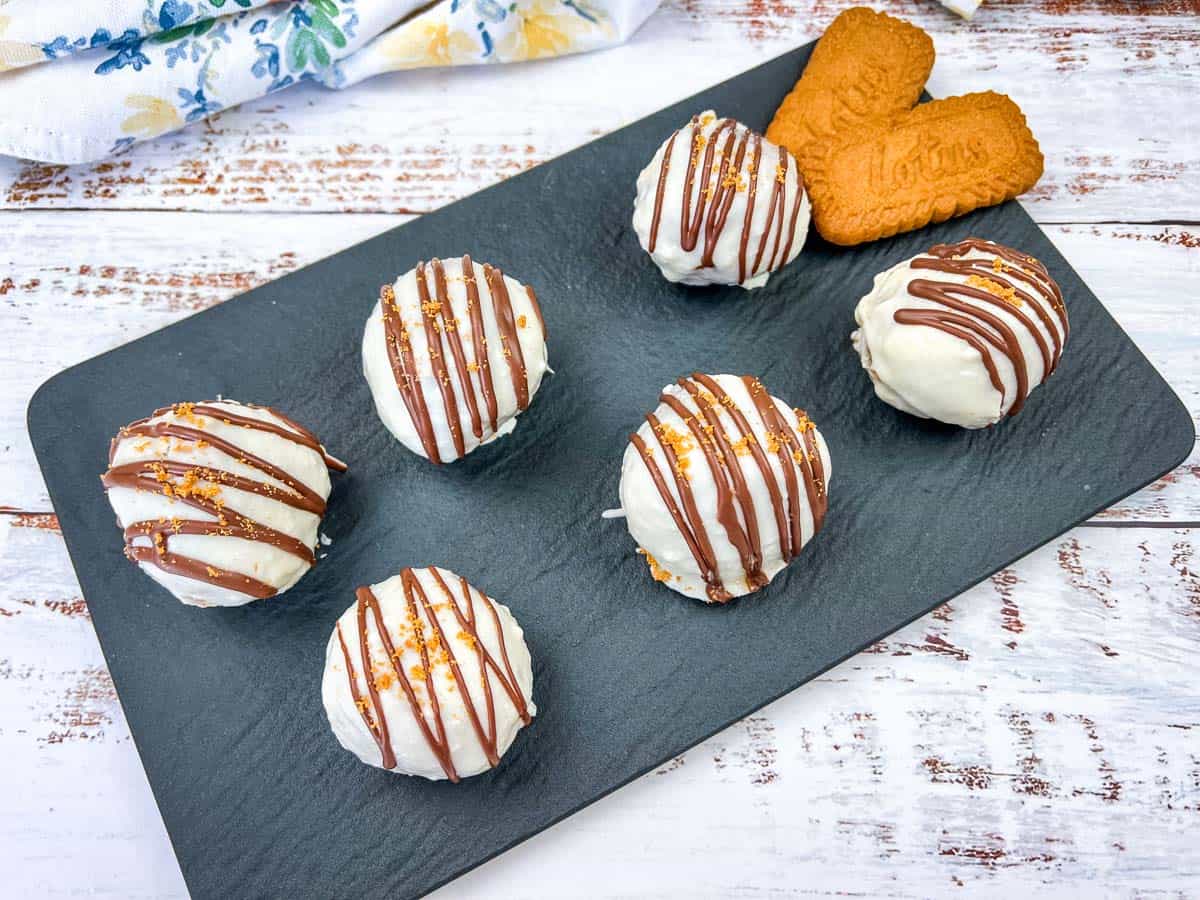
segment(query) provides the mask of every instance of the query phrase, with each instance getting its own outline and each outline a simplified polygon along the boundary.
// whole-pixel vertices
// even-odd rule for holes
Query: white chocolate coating
[[[290,487],[207,441],[167,436],[159,437],[122,433],[117,437],[110,467],[171,460],[196,467],[185,474],[163,473],[140,488],[116,485],[107,488],[108,497],[122,529],[141,522],[192,520],[218,522],[217,515],[188,505],[181,498],[190,490],[221,505],[232,521],[234,511],[261,525],[293,537],[311,549],[316,547],[321,516],[272,498],[236,488],[203,476],[223,472],[268,485],[281,494],[297,494]],[[151,417],[145,424],[173,423],[224,441],[285,471],[325,500],[330,495],[331,483],[323,453],[281,436],[227,422],[215,416],[195,412],[191,404],[179,404]],[[268,542],[218,534],[167,534],[163,550],[215,568],[244,575],[273,587],[279,594],[293,586],[312,566],[309,562]],[[184,603],[199,606],[237,606],[256,600],[254,595],[165,570],[152,562],[137,560],[140,568]],[[266,423],[296,433],[294,426],[268,409],[225,400],[202,405]],[[131,539],[134,547],[153,547],[152,537],[139,535]]]
[[[798,256],[804,244],[810,219],[810,205],[795,158],[736,121],[717,118],[712,111],[705,111],[666,140],[639,176],[632,223],[643,249],[648,252],[667,280],[692,285],[719,284],[756,288],[765,284],[769,275]],[[707,224],[701,221],[694,246],[687,250],[682,236],[683,204],[690,160],[695,156],[697,173],[692,179],[689,214],[693,223],[701,206],[706,221],[713,205],[733,191],[724,226],[716,234],[710,264],[704,264]],[[654,218],[663,164],[668,153],[666,178],[663,183],[658,228],[654,230]],[[782,209],[771,202],[777,184],[782,186]],[[708,149],[714,150],[708,171],[702,171]],[[753,209],[747,228],[746,215],[752,199]],[[762,149],[756,164],[756,145]],[[739,164],[739,148],[744,148]]]
[[[854,313],[858,328],[850,337],[881,401],[907,413],[973,429],[991,426],[1010,413],[1022,396],[1018,382],[1018,366],[1023,367],[1028,392],[1041,383],[1053,368],[1068,333],[1059,290],[1038,263],[1003,247],[976,240],[953,246],[963,249],[946,258],[953,264],[975,271],[949,272],[914,265],[915,261],[932,259],[924,253],[876,275],[872,291],[860,300]],[[1019,345],[1019,354],[987,342],[985,334],[1003,344],[1004,333],[972,313],[966,316],[979,331],[971,333],[982,343],[1004,388],[998,391],[979,348],[964,340],[959,318],[958,335],[928,325],[897,322],[897,312],[915,310],[962,315],[962,310],[948,310],[945,303],[911,294],[913,281],[965,286],[976,291],[952,289],[951,298],[1002,322]],[[1010,259],[1015,255],[1023,262],[1018,272]]]
[[[514,429],[520,409],[510,361],[511,357],[497,317],[497,299],[493,296],[482,264],[472,261],[472,276],[478,292],[487,359],[497,407],[496,429],[491,428],[485,396],[485,374],[475,347],[476,332],[470,311],[462,257],[442,260],[450,309],[422,309],[415,266],[391,285],[400,319],[407,335],[417,373],[417,384],[435,434],[439,461],[450,462]],[[430,455],[422,441],[419,428],[404,399],[389,355],[382,298],[375,306],[365,326],[362,348],[363,369],[380,417],[390,432],[411,451],[428,459]],[[515,323],[530,401],[549,368],[545,330],[535,301],[520,282],[503,275]],[[445,365],[466,452],[459,454],[451,431],[450,420],[431,350]],[[468,383],[481,416],[481,433],[475,433],[463,382]],[[436,302],[437,288],[432,264],[424,265],[424,273],[429,297]],[[462,372],[451,344],[451,330],[460,338],[467,372]],[[432,348],[425,325],[426,318],[432,323],[434,341]]]
[[[777,398],[771,397],[755,379],[750,385],[739,375],[693,376],[688,382],[702,391],[699,399],[678,383],[667,385],[662,393],[674,398],[694,418],[719,457],[722,443],[729,444],[750,498],[761,546],[761,574],[770,581],[818,531],[824,511],[831,464],[826,442],[808,419]],[[686,505],[661,438],[673,449],[714,554],[719,580],[730,596],[742,596],[763,585],[752,584],[742,557],[718,514],[718,481],[693,429],[680,413],[663,400],[652,414],[663,431],[659,433],[645,420],[635,434],[650,451],[650,461],[667,487],[675,506],[687,520]],[[694,552],[664,498],[636,441],[631,440],[624,455],[619,492],[629,531],[647,558],[652,577],[686,596],[708,601],[715,600]],[[767,479],[729,405],[705,399],[714,395],[699,379],[711,378],[739,411],[770,470]],[[792,548],[790,532],[781,535],[775,497],[786,515],[791,511],[798,522],[800,542]],[[778,423],[765,423],[751,396],[751,390],[760,391],[781,417]],[[718,441],[699,405],[703,402],[716,414],[724,442]],[[747,526],[746,509],[734,498],[732,505],[743,532]],[[781,441],[779,423],[791,433]],[[788,493],[789,469],[796,491]],[[812,447],[819,457],[819,465],[812,465]],[[730,485],[720,464],[722,484]],[[803,448],[803,459],[795,455]]]
[[[529,718],[537,713],[532,697],[532,664],[522,629],[507,607],[471,587],[476,639],[471,636],[454,610],[470,618],[461,578],[445,569],[423,568],[410,570],[421,590],[406,593],[403,572],[371,587],[397,659],[394,666],[369,606],[365,611],[367,646],[380,707],[374,706],[363,670],[358,601],[341,616],[328,641],[321,694],[330,726],[341,745],[369,765],[439,781],[449,775],[419,723],[396,670],[405,674],[430,733],[438,740],[439,728],[430,695],[436,695],[448,755],[457,778],[478,774],[492,767],[471,715],[472,708],[485,735],[489,735],[488,694],[494,711],[495,752],[502,757],[525,722],[498,672],[507,676],[509,667]],[[385,766],[381,745],[364,715],[375,723],[381,711],[395,765]],[[487,665],[486,688],[477,648],[481,646],[497,666]],[[455,677],[447,650],[452,653],[461,675],[461,684]],[[424,642],[431,664],[426,670],[420,649]],[[350,685],[351,671],[361,703],[357,703]],[[471,709],[464,700],[463,683],[470,697]]]

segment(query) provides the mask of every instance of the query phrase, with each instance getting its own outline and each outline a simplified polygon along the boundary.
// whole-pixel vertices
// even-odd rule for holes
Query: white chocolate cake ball
[[[367,321],[362,346],[364,372],[382,422],[409,449],[435,463],[451,462],[515,428],[517,415],[528,407],[549,367],[544,323],[534,291],[491,266],[476,264],[466,257],[423,262],[381,290],[381,297]]]
[[[754,376],[695,374],[664,387],[658,407],[631,437],[622,465],[620,497],[629,530],[655,579],[689,597],[720,603],[763,587],[794,558],[823,525],[831,463],[825,441],[805,413],[770,395]]]
[[[357,600],[339,619],[328,642],[322,686],[323,703],[333,732],[341,744],[365,763],[399,773],[455,782],[495,767],[520,730],[538,712],[532,698],[532,667],[523,632],[508,608],[472,587],[466,580],[443,568],[408,568],[379,584],[357,589]]]
[[[274,409],[224,400],[201,403],[180,403],[123,427],[111,444],[109,469],[100,477],[124,534],[126,556],[184,603],[199,606],[235,606],[279,594],[293,586],[314,564],[319,527],[331,488],[327,467],[342,472],[347,466],[329,455],[313,434]]]
[[[810,204],[796,160],[786,149],[776,146],[742,124],[706,111],[667,138],[638,178],[633,223],[640,242],[669,281],[693,285],[720,284],[756,288],[765,284],[770,274],[793,260],[803,248],[810,218]]]
[[[1021,410],[1030,392],[1055,370],[1069,333],[1068,318],[1060,289],[1040,262],[1018,251],[983,239],[969,238],[955,244],[939,245],[876,276],[872,291],[857,304],[852,341],[880,399],[903,412],[973,429],[987,427]]]

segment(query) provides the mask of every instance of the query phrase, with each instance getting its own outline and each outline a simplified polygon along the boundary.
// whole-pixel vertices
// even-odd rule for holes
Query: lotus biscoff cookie
[[[810,155],[822,153],[824,146],[842,130],[869,122],[883,122],[909,111],[917,101],[934,63],[934,43],[924,31],[902,20],[862,7],[854,7],[839,14],[819,41],[798,83],[782,102],[766,133],[767,140],[785,147],[800,160],[802,172]]]
[[[990,91],[931,101],[886,124],[867,124],[844,132],[805,173],[813,208],[813,221],[820,234],[831,243],[848,246],[893,235],[1011,199],[1032,187],[1043,173],[1043,157],[1019,107],[1007,96]]]

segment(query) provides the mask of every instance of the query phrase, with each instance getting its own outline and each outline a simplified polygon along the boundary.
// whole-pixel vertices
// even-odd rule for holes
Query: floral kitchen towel
[[[379,73],[420,67],[524,61],[596,49],[625,41],[657,6],[659,0],[409,0],[72,0],[0,0],[0,153],[62,164],[95,160],[228,108],[308,79],[338,89]]]

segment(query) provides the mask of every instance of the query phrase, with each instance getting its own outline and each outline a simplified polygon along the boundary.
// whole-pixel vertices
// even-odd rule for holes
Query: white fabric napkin
[[[515,62],[598,49],[625,41],[658,5],[659,0],[415,0],[73,0],[0,0],[0,153],[56,163],[90,162],[226,109],[308,79],[338,89],[379,73],[420,67]]]

